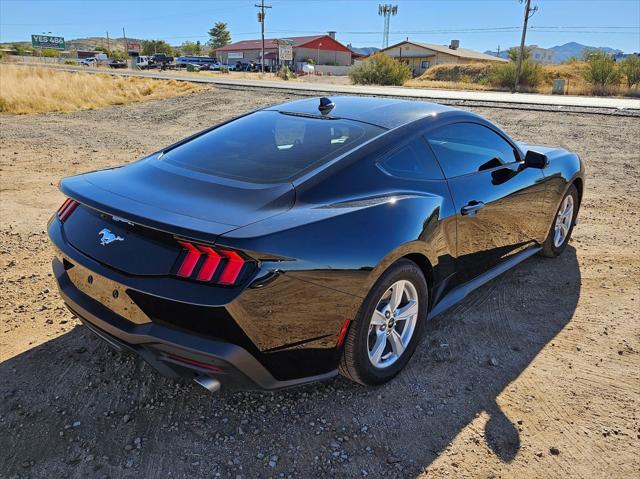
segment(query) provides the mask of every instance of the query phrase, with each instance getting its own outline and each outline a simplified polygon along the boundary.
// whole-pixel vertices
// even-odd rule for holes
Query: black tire
[[[552,224],[540,254],[543,256],[552,258],[560,255],[566,248],[570,240],[575,223],[575,219],[579,209],[579,195],[576,187],[572,184],[568,189],[559,206],[554,216]],[[556,219],[567,196],[572,196],[573,200],[573,212],[568,232],[565,237],[563,242],[557,247],[554,242]]]
[[[377,281],[365,299],[356,318],[351,325],[345,340],[339,368],[340,374],[347,378],[364,385],[379,385],[387,382],[397,375],[404,367],[412,356],[424,330],[428,307],[428,287],[424,276],[420,268],[413,262],[407,259],[402,259],[391,265],[388,269]],[[394,363],[382,369],[374,366],[369,358],[369,351],[368,338],[370,333],[369,329],[374,310],[385,293],[393,284],[401,280],[405,280],[411,282],[417,292],[418,304],[418,313],[414,331],[403,353],[398,356]]]

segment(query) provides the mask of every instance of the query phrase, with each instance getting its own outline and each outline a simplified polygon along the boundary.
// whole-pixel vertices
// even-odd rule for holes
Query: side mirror
[[[526,153],[524,160],[524,166],[532,168],[543,169],[547,167],[549,163],[548,159],[545,154],[536,151],[530,150]]]

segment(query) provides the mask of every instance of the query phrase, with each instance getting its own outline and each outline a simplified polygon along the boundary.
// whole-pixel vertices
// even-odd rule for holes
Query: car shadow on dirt
[[[520,431],[527,426],[527,417],[507,417],[500,406],[510,402],[513,388],[527,388],[512,396],[526,399],[532,409],[541,393],[538,385],[527,379],[527,369],[544,347],[553,347],[554,338],[570,323],[579,298],[581,279],[575,248],[569,247],[559,259],[533,258],[470,295],[465,301],[430,323],[424,339],[406,370],[390,383],[378,388],[365,388],[340,378],[320,384],[274,393],[224,393],[212,396],[192,384],[163,378],[132,357],[113,352],[82,326],[0,364],[2,387],[0,410],[0,477],[24,476],[168,477],[214,477],[252,477],[359,476],[412,477],[424,470],[465,430],[466,451],[488,449],[502,461],[511,462],[521,451]]]

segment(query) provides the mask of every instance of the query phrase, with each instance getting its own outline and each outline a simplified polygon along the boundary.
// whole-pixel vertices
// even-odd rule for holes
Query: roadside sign
[[[141,44],[138,42],[132,42],[128,41],[126,45],[127,49],[128,52],[135,53],[139,53],[141,50]]]
[[[31,35],[32,46],[36,48],[49,48],[61,50],[65,50],[65,41],[63,37],[52,36],[48,35]]]
[[[282,61],[292,61],[293,59],[293,50],[292,45],[288,44],[280,44],[279,47],[279,59]]]

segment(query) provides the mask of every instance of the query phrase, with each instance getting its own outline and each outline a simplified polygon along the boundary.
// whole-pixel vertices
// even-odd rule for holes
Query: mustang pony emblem
[[[115,241],[124,241],[124,237],[117,236],[114,234],[108,229],[104,228],[97,234],[101,235],[101,237],[100,242],[102,246],[107,245]]]

